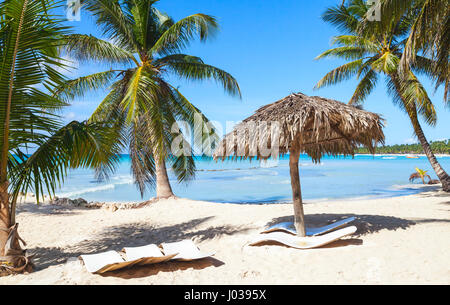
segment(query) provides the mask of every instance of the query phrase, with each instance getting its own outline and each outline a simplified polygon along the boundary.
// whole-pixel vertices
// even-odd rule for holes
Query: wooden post
[[[290,152],[290,160],[289,162],[290,168],[291,184],[293,196],[294,214],[294,221],[296,230],[298,236],[302,237],[306,237],[306,231],[305,226],[303,205],[302,200],[301,189],[298,164],[299,162],[300,150],[296,148],[292,148]]]

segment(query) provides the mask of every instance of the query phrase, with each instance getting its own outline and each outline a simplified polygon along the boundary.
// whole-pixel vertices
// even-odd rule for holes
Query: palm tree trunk
[[[297,233],[297,236],[304,237],[306,236],[306,231],[305,226],[303,205],[302,200],[300,180],[299,173],[299,168],[298,166],[300,153],[298,149],[294,149],[290,151],[290,160],[289,162],[290,168],[291,184],[293,196],[294,214],[294,222]]]
[[[413,112],[412,113],[408,112],[410,116],[415,133],[431,165],[442,184],[443,190],[446,192],[450,192],[450,177],[442,167],[436,158],[434,154],[431,149],[430,145],[427,140],[422,129],[417,117],[417,114]]]
[[[165,160],[160,160],[162,159],[156,151],[154,154],[155,159],[156,177],[156,192],[157,194],[156,199],[166,199],[174,196],[169,180],[166,167]]]
[[[0,256],[6,256],[5,248],[9,233],[9,230],[11,226],[10,219],[9,194],[8,193],[8,184],[9,183],[5,182],[0,185]]]
[[[442,167],[437,160],[425,136],[422,128],[418,119],[417,110],[415,105],[412,105],[405,100],[400,94],[403,103],[407,113],[410,118],[415,133],[431,165],[442,184],[443,190],[450,193],[450,178],[449,176]],[[402,92],[398,77],[394,74],[389,75],[393,81],[393,82],[396,87],[398,93]]]
[[[0,170],[0,256],[6,256],[5,249],[12,223],[11,222],[11,216],[9,198],[8,190],[7,169],[9,146],[9,140],[10,116],[13,92],[14,84],[15,68],[22,28],[24,18],[28,5],[28,0],[24,0],[20,20],[19,22],[13,55],[9,85],[8,99],[6,104],[3,140],[1,151]],[[14,240],[12,244],[18,246],[18,240]]]

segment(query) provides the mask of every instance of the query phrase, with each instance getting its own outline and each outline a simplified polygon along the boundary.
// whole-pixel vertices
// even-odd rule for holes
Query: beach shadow
[[[432,197],[436,198],[437,197],[443,197],[450,198],[450,194],[443,191],[441,186],[439,185],[432,185],[434,186],[429,186],[423,187],[424,190],[425,191],[418,194],[417,195],[423,198],[427,198]]]
[[[150,265],[144,266],[134,266],[130,268],[109,272],[100,275],[106,277],[118,277],[124,279],[131,279],[142,278],[156,275],[159,273],[181,271],[191,269],[200,270],[212,267],[216,268],[221,266],[226,263],[214,258],[211,257],[189,262],[173,261]]]
[[[341,248],[349,246],[358,246],[363,245],[363,241],[362,239],[352,238],[348,238],[346,239],[342,239],[335,241],[332,243],[322,246],[316,249],[321,249],[321,248],[325,249],[330,248]]]
[[[79,214],[78,210],[85,210],[88,208],[82,207],[62,206],[54,205],[28,204],[24,204],[17,207],[17,214],[23,213],[27,213],[41,215],[75,215]]]
[[[364,240],[360,239],[350,238],[348,239],[343,239],[335,241],[329,244],[314,248],[306,249],[296,249],[286,245],[280,242],[274,241],[265,241],[252,246],[252,247],[271,246],[278,246],[289,249],[301,250],[306,251],[316,249],[342,248],[349,246],[362,245]]]
[[[203,225],[214,217],[205,217],[196,219],[183,223],[175,225],[160,227],[150,224],[145,225],[141,224],[131,224],[106,228],[104,231],[98,234],[91,239],[82,241],[70,246],[62,248],[54,247],[38,247],[29,249],[27,254],[34,254],[33,260],[38,270],[44,269],[50,266],[63,263],[70,257],[77,257],[83,254],[91,254],[113,250],[119,251],[126,247],[137,247],[152,244],[157,244],[175,242],[187,239],[192,239],[196,242],[200,242],[216,238],[225,235],[231,235],[248,231],[252,228],[229,226],[217,226],[207,227],[203,229],[196,229],[197,226]]]
[[[390,230],[405,229],[420,222],[430,221],[428,222],[439,221],[435,219],[423,220],[425,219],[411,220],[391,216],[371,215],[343,214],[310,214],[305,216],[305,221],[308,227],[319,227],[331,224],[331,223],[351,217],[355,217],[357,219],[349,224],[357,227],[357,230],[354,236],[361,236],[374,233],[385,229]],[[270,221],[266,226],[271,226],[283,222],[294,222],[294,217],[292,216],[276,217]]]

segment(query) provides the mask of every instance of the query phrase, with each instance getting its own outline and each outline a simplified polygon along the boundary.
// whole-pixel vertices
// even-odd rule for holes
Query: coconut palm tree
[[[195,14],[176,21],[154,7],[157,0],[123,0],[101,0],[89,1],[84,2],[86,8],[93,14],[105,40],[88,35],[70,35],[66,37],[67,44],[65,50],[70,57],[83,62],[96,61],[111,64],[111,70],[97,73],[70,81],[61,88],[60,95],[71,97],[82,95],[89,91],[108,87],[109,93],[100,104],[90,119],[93,122],[105,122],[121,131],[116,141],[127,147],[131,158],[133,176],[142,196],[147,188],[156,186],[156,199],[174,197],[167,173],[166,163],[169,163],[179,182],[191,180],[195,173],[195,165],[189,139],[175,123],[182,120],[193,127],[196,113],[207,124],[207,119],[178,89],[167,81],[167,76],[171,74],[187,80],[198,80],[213,79],[220,83],[230,95],[240,97],[240,90],[237,82],[230,74],[218,68],[206,64],[198,57],[188,55],[181,53],[195,37],[199,37],[201,41],[205,41],[215,33],[218,28],[215,18],[202,14]],[[174,131],[181,135],[185,153],[178,155],[171,152],[171,146],[175,138]],[[211,134],[194,133],[196,143],[200,143]]]
[[[361,25],[364,21],[369,7],[361,0],[348,1],[345,6],[338,6],[327,9],[323,16],[324,21],[329,22],[346,34],[334,37],[334,42],[337,46],[319,55],[317,59],[332,57],[341,58],[349,62],[329,72],[316,84],[316,88],[333,85],[356,76],[360,80],[348,104],[357,105],[363,103],[366,98],[373,90],[381,76],[385,76],[388,91],[396,105],[400,107],[410,118],[414,131],[420,142],[424,151],[441,182],[445,191],[450,191],[450,178],[438,162],[432,151],[423,131],[418,117],[421,116],[429,125],[435,125],[437,117],[435,109],[425,89],[417,77],[416,73],[430,74],[434,66],[434,61],[428,57],[416,55],[415,59],[407,69],[400,70],[400,64],[406,40],[414,20],[411,15],[404,15],[391,19],[388,27],[379,22],[365,23],[363,32],[361,32]]]
[[[415,167],[416,172],[410,175],[409,181],[412,182],[417,179],[421,179],[423,184],[427,184],[425,182],[425,178],[428,178],[430,183],[431,183],[432,179],[431,178],[427,173],[429,171],[422,170],[416,167],[416,169]]]
[[[412,18],[412,24],[407,37],[402,55],[401,66],[407,67],[415,61],[416,55],[421,53],[428,54],[433,60],[433,68],[428,72],[435,84],[436,90],[439,86],[444,85],[444,102],[448,104],[449,100],[448,92],[449,88],[450,69],[449,62],[450,38],[450,3],[446,0],[381,0],[381,14],[384,16],[392,16],[399,17],[411,13]],[[383,18],[383,25],[387,24],[389,18]]]
[[[68,67],[58,55],[58,49],[63,35],[67,34],[68,28],[62,26],[62,21],[55,16],[47,15],[48,11],[56,9],[61,1],[45,0],[38,1],[26,0],[5,0],[0,5],[0,139],[1,146],[0,153],[0,275],[22,271],[29,266],[29,261],[19,243],[20,238],[17,232],[18,225],[15,218],[15,209],[18,196],[21,192],[34,191],[39,201],[43,193],[54,194],[55,189],[64,181],[64,177],[68,168],[81,166],[101,169],[105,176],[117,160],[118,146],[111,146],[108,139],[116,136],[113,130],[100,124],[79,123],[75,121],[63,126],[58,111],[68,104],[53,96],[52,88],[63,83],[64,77],[57,71]],[[30,149],[34,151],[30,156]]]

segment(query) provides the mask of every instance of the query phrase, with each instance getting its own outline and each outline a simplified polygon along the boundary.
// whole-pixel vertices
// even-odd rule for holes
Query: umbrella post
[[[306,231],[305,226],[303,205],[302,200],[300,180],[298,163],[299,163],[300,152],[297,148],[290,151],[290,158],[289,162],[290,168],[291,184],[293,196],[294,214],[294,222],[297,233],[298,236],[302,237],[306,237]]]

